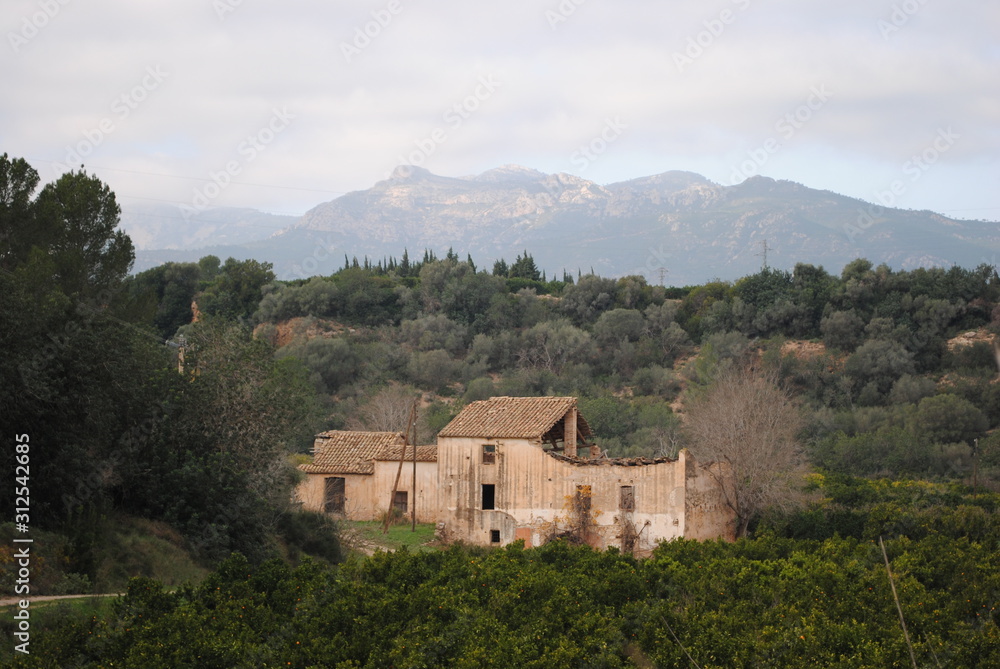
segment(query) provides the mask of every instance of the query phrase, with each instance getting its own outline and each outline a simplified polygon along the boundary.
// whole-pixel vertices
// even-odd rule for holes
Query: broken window
[[[495,509],[495,484],[482,484],[482,510],[491,510]]]
[[[345,509],[345,478],[341,477],[328,477],[324,479],[324,512],[329,513],[344,513]]]
[[[501,538],[499,530],[490,530],[490,539],[491,543],[500,543]]]
[[[634,511],[635,505],[634,490],[634,486],[620,486],[620,509],[624,511]]]
[[[591,509],[591,501],[592,490],[590,485],[577,485],[576,488],[575,504],[579,512],[585,514],[589,514]]]
[[[408,494],[406,491],[397,491],[394,496],[393,503],[394,509],[404,514],[407,512]]]
[[[492,444],[484,444],[482,447],[482,464],[495,464],[496,460],[496,446]]]

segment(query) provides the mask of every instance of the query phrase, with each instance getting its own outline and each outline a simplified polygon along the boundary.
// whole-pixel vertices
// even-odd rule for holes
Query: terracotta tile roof
[[[558,440],[562,438],[562,419],[570,409],[576,407],[576,397],[495,397],[488,400],[474,402],[468,405],[438,434],[442,437],[467,437],[540,439],[555,426]],[[578,434],[585,439],[591,434],[587,421],[578,413]]]
[[[403,441],[402,433],[385,432],[328,431],[316,435],[313,449],[314,457],[312,463],[300,465],[299,469],[307,473],[352,474],[374,474],[374,460],[384,449],[393,445],[401,445]]]
[[[417,446],[417,462],[437,462],[437,446],[433,445],[425,445],[423,446]],[[391,445],[383,448],[375,459],[381,461],[399,461],[401,449],[401,445]],[[413,449],[412,445],[407,445],[405,453],[405,461],[410,462],[413,458]]]

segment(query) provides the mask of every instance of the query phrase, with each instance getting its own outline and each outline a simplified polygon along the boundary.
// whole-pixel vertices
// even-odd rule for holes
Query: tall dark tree
[[[525,250],[523,256],[519,254],[514,263],[510,268],[509,277],[514,278],[522,278],[537,281],[541,281],[541,273],[538,269],[532,256]]]
[[[26,259],[31,246],[38,243],[38,229],[33,223],[32,196],[39,182],[39,175],[24,159],[18,158],[11,160],[5,152],[0,158],[0,268],[10,270]]]
[[[49,253],[55,262],[57,280],[64,293],[84,297],[95,297],[103,302],[107,301],[106,291],[118,286],[127,275],[134,260],[134,250],[130,238],[123,232],[116,229],[119,222],[120,210],[113,192],[95,176],[87,175],[83,170],[64,174],[56,182],[45,185],[34,203],[34,223],[42,236],[38,245]]]
[[[403,254],[399,266],[399,275],[402,277],[406,277],[410,276],[411,270],[411,265],[408,254],[408,250],[404,248]]]

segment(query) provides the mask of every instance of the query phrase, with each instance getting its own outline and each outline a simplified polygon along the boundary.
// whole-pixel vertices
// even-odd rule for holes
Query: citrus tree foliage
[[[169,593],[150,579],[134,579],[109,620],[72,620],[32,636],[32,654],[22,666],[220,667],[465,667],[687,667],[691,656],[701,667],[905,667],[909,659],[879,547],[872,540],[836,536],[820,540],[770,536],[733,543],[676,541],[661,545],[649,561],[557,542],[525,551],[519,544],[491,551],[453,547],[445,551],[415,554],[403,550],[325,568],[308,560],[295,569],[275,560],[254,568],[238,555],[227,560],[204,583]],[[995,546],[931,533],[922,538],[892,537],[886,541],[896,587],[918,661],[924,666],[994,667],[1000,662],[1000,573],[994,568]]]
[[[774,378],[743,367],[728,367],[721,372],[703,397],[695,402],[689,412],[687,430],[693,453],[702,462],[716,463],[708,471],[718,485],[727,505],[736,515],[736,536],[743,536],[753,518],[768,508],[784,507],[792,503],[803,463],[802,452],[797,436],[802,424],[799,409],[787,392],[777,386]]]
[[[868,540],[904,538],[915,541],[936,537],[941,540],[967,541],[995,548],[1000,531],[1000,495],[965,486],[954,482],[941,482],[862,478],[833,473],[809,475],[808,489],[816,494],[809,503],[790,514],[770,514],[755,528],[760,536],[773,534],[796,539],[825,539],[837,536]]]

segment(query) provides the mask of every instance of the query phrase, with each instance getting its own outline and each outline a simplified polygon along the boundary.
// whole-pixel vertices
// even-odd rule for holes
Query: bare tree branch
[[[735,537],[744,536],[752,519],[769,508],[787,508],[798,501],[800,480],[804,463],[797,435],[801,428],[802,420],[798,407],[790,396],[778,386],[776,376],[747,368],[729,368],[720,374],[704,396],[694,403],[689,412],[686,426],[691,450],[698,460],[720,462],[724,467],[709,469],[719,486],[725,502],[736,515]]]

